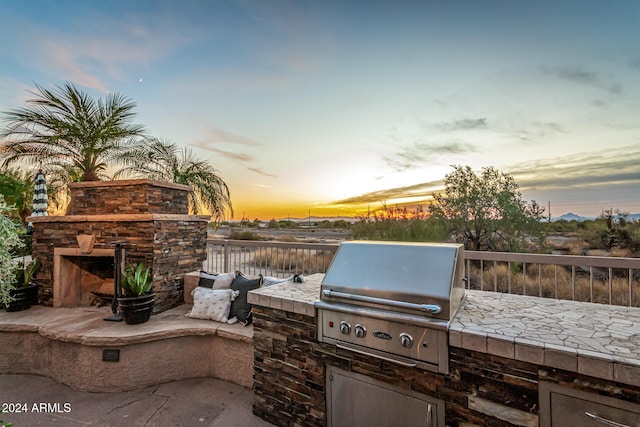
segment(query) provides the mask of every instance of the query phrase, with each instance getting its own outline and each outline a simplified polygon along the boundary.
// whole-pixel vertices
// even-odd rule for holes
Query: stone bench
[[[188,303],[153,316],[150,321],[139,325],[127,325],[122,322],[109,322],[102,320],[112,313],[106,308],[83,307],[79,308],[55,308],[35,306],[28,310],[12,313],[0,311],[0,346],[3,350],[0,359],[0,373],[22,373],[44,375],[78,390],[98,392],[132,390],[179,379],[202,377],[214,377],[251,388],[253,381],[253,326],[230,325],[207,320],[192,319],[184,316],[192,308]]]

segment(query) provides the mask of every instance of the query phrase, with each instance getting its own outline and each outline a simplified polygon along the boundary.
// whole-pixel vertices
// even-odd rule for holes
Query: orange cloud
[[[46,56],[53,65],[59,69],[62,79],[72,81],[77,84],[82,86],[95,89],[105,93],[109,92],[96,77],[89,74],[83,70],[72,53],[59,44],[52,42],[46,42],[44,50]]]

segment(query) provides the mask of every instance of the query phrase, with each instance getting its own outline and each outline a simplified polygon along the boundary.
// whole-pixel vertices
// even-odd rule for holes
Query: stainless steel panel
[[[542,427],[600,427],[605,426],[622,427],[627,426],[636,427],[640,426],[640,405],[622,400],[574,389],[549,382],[540,382],[540,422]]]
[[[396,426],[411,427],[415,426],[426,427],[437,427],[445,425],[444,401],[408,390],[393,386],[356,373],[342,370],[329,365],[326,375],[327,405],[327,418],[328,426],[333,427],[343,426],[347,427]]]
[[[347,348],[353,351],[406,366],[412,365],[418,368],[434,372],[448,373],[449,369],[448,358],[448,334],[446,322],[438,321],[430,321],[423,318],[393,314],[399,321],[390,321],[388,316],[366,316],[370,314],[384,314],[384,312],[356,307],[356,311],[336,311],[319,308],[317,317],[318,341]],[[407,347],[403,346],[403,340],[408,337],[412,340],[411,346]],[[365,328],[365,333],[358,335],[357,330],[358,326]],[[348,325],[348,331],[343,330],[343,323]],[[416,322],[407,321],[408,317]]]
[[[419,326],[382,320],[351,313],[341,313],[323,310],[321,322],[322,336],[318,339],[324,342],[336,342],[326,340],[331,339],[355,344],[359,346],[372,348],[401,356],[434,364],[438,364],[439,347],[438,332],[446,334],[446,332]],[[402,336],[411,336],[413,342],[410,347],[403,347],[401,342]],[[361,337],[356,336],[356,328],[359,324],[366,329],[365,335]],[[349,332],[345,333],[341,328],[343,322],[349,326]]]
[[[411,314],[401,313],[394,311],[357,306],[340,303],[328,302],[318,300],[314,302],[314,306],[318,311],[318,317],[326,310],[333,312],[346,313],[351,314],[379,319],[387,321],[419,326],[444,331],[448,331],[449,322],[446,320],[420,316]],[[318,333],[321,333],[321,326],[318,329]],[[321,321],[318,325],[322,324]]]
[[[322,290],[329,290],[339,293],[357,295],[402,302],[411,304],[441,306],[440,313],[432,313],[409,307],[390,307],[381,302],[371,301],[356,301],[360,305],[377,308],[387,308],[407,313],[414,313],[449,320],[457,309],[464,294],[464,284],[462,274],[462,266],[464,254],[462,245],[395,242],[345,242],[341,244],[322,282]],[[321,295],[321,299],[349,302],[349,297]]]

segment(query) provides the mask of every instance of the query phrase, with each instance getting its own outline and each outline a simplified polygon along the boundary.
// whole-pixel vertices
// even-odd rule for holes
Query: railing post
[[[223,244],[224,251],[223,264],[223,271],[226,273],[231,272],[229,271],[230,259],[229,261],[230,255],[230,248],[229,241],[224,239]]]

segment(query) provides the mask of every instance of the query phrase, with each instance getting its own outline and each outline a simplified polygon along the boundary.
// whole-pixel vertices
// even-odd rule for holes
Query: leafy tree
[[[233,217],[233,210],[228,187],[210,163],[197,159],[191,150],[187,148],[179,149],[175,144],[150,137],[143,145],[121,157],[125,165],[115,176],[124,175],[142,176],[152,179],[167,181],[191,186],[192,190],[189,194],[189,200],[190,210],[196,214],[205,211],[209,211],[215,220],[223,220],[228,213]]]
[[[4,197],[4,199],[8,205],[14,206],[15,209],[7,212],[9,216],[25,223],[25,218],[30,215],[33,202],[34,185],[33,180],[35,176],[35,172],[31,173],[30,172],[13,168],[4,168],[0,173],[0,192]]]
[[[68,82],[51,90],[36,84],[37,92],[30,92],[36,97],[26,101],[27,107],[14,109],[3,113],[6,126],[0,132],[0,137],[4,138],[0,146],[4,158],[3,165],[7,166],[20,161],[34,162],[47,167],[46,173],[59,173],[65,176],[72,176],[79,181],[94,181],[106,177],[106,170],[110,163],[117,163],[121,157],[138,145],[134,138],[142,135],[144,127],[130,123],[134,115],[133,110],[136,105],[133,101],[119,94],[110,94],[104,99],[95,100],[75,87],[72,83]]]
[[[492,167],[483,168],[481,175],[476,174],[470,167],[453,166],[454,171],[444,177],[445,188],[443,192],[433,194],[434,202],[430,207],[430,212],[434,217],[445,221],[454,240],[465,244],[466,248],[472,250],[515,251],[523,250],[528,244],[528,239],[537,238],[542,242],[542,223],[544,209],[534,201],[527,203],[522,200],[516,183],[512,177],[498,171]]]

